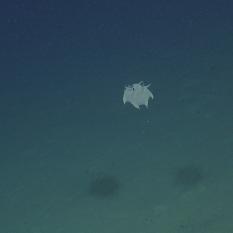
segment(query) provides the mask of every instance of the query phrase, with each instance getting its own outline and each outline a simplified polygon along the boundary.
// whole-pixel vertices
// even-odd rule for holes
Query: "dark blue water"
[[[0,232],[5,233],[155,233],[233,232],[233,201],[232,169],[233,135],[233,1],[227,1],[111,1],[93,1],[89,0],[69,1],[18,1],[2,1],[0,9],[0,193]],[[141,81],[151,85],[150,89],[155,98],[149,101],[149,107],[138,110],[128,103],[124,105],[122,99],[125,86]]]

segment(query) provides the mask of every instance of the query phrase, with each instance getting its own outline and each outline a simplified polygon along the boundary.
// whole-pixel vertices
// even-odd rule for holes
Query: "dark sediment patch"
[[[120,187],[120,183],[118,179],[114,176],[106,174],[102,174],[97,176],[92,180],[91,181],[89,185],[89,189],[88,191],[90,195],[95,197],[98,198],[104,199],[105,198],[110,198],[115,196],[118,194]]]
[[[205,179],[203,170],[201,167],[191,164],[179,168],[175,171],[175,175],[174,180],[175,178],[175,184],[181,186],[186,189],[189,189],[194,187],[200,184],[204,179],[204,177]]]

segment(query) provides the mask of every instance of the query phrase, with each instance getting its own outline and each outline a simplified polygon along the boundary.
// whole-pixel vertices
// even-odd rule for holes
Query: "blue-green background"
[[[198,233],[233,233],[233,43],[233,1],[219,0],[186,1],[157,0],[152,1],[108,0],[93,0],[59,1],[46,0],[34,1],[21,0],[2,1],[0,8],[0,233]],[[140,81],[148,83],[156,99],[149,102],[149,108],[136,109],[129,104],[123,105],[122,98],[125,86]],[[108,198],[98,198],[88,192],[90,184],[100,174],[115,177],[119,184],[118,193]],[[191,170],[191,185],[178,180],[177,173],[184,168]],[[202,178],[192,182],[192,176]]]

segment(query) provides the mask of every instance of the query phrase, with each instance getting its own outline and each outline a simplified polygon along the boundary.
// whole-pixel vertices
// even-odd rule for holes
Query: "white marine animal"
[[[140,106],[143,105],[147,107],[148,107],[148,103],[150,98],[153,99],[154,97],[152,93],[148,88],[150,85],[151,84],[145,85],[144,86],[144,82],[141,81],[141,82],[130,85],[125,87],[125,88],[123,96],[123,102],[124,104],[128,102],[132,104],[135,108],[140,109]]]

